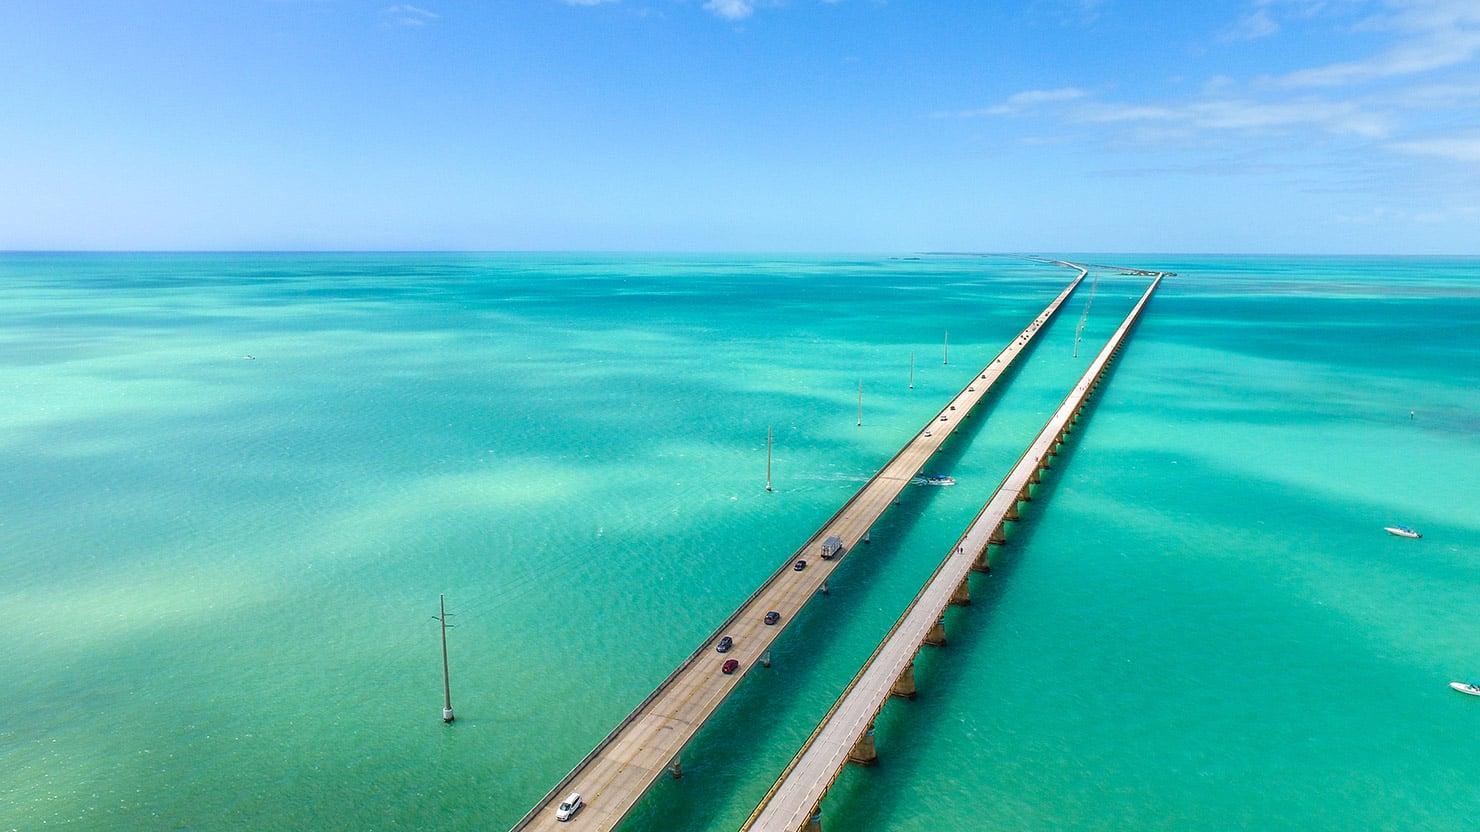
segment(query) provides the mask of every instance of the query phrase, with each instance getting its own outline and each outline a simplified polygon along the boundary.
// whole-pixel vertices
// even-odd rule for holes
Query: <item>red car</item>
[[[722,666],[722,673],[727,675],[732,674],[739,668],[739,662],[735,659],[727,659]]]

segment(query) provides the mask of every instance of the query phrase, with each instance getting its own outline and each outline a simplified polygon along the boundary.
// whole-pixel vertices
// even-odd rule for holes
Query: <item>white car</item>
[[[557,807],[556,814],[556,819],[563,822],[571,819],[584,804],[581,794],[577,792],[573,792]]]

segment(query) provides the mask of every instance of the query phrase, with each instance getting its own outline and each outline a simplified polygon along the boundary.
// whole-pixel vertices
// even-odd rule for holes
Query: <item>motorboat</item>
[[[1480,696],[1480,685],[1473,683],[1458,681],[1453,681],[1449,683],[1451,688],[1459,692],[1474,696]]]
[[[942,475],[927,474],[917,476],[911,479],[912,484],[930,486],[953,486],[957,483],[953,477]]]
[[[1418,539],[1422,537],[1422,534],[1409,526],[1403,525],[1384,527],[1384,530],[1391,535],[1413,539]]]

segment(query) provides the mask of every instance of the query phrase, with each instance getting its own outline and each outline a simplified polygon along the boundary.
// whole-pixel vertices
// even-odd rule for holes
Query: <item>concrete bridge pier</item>
[[[869,766],[876,764],[878,755],[876,749],[874,724],[870,722],[869,726],[850,752],[849,761],[859,765]]]
[[[963,578],[953,592],[949,600],[950,605],[965,606],[971,604],[970,590],[968,578]]]
[[[913,661],[911,661],[896,681],[891,691],[891,696],[909,699],[915,698],[917,691]]]
[[[680,750],[679,754],[674,757],[669,767],[669,770],[673,779],[681,779],[683,775],[681,762],[682,760],[682,751]]]
[[[1003,545],[1006,543],[1005,534],[1005,529],[1003,525],[999,523],[989,535],[989,543],[993,545]]]
[[[937,620],[925,637],[924,643],[934,646],[944,646],[946,643],[946,637],[944,625],[944,616],[942,615]]]
[[[987,547],[983,547],[977,554],[972,566],[973,571],[981,573],[988,573],[991,571],[990,567],[989,552]]]
[[[822,814],[820,802],[813,810],[803,828],[803,832],[821,832],[822,828],[821,818]]]

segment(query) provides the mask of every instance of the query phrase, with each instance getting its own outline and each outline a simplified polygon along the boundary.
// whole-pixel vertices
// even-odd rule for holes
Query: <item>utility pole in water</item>
[[[450,695],[450,675],[448,659],[447,638],[446,632],[448,625],[446,619],[448,615],[445,610],[445,595],[439,595],[440,614],[436,618],[441,624],[441,642],[444,677],[444,706],[442,714],[443,723],[452,723],[455,718]]]
[[[944,334],[944,359],[943,364],[948,365],[949,363],[949,334],[947,329]]]
[[[770,492],[773,491],[772,482],[772,459],[773,431],[771,426],[768,426],[767,445],[766,491]]]
[[[911,360],[909,382],[909,389],[913,390],[914,386],[913,381],[915,369],[915,354],[912,350],[911,356]]]
[[[857,422],[857,426],[862,426],[862,381],[860,380],[858,384],[858,399]]]

